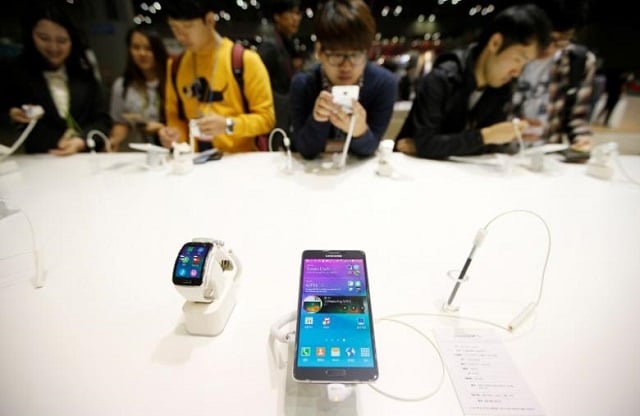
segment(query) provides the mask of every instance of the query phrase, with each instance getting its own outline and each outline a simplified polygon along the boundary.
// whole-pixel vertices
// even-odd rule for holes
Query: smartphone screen
[[[330,251],[308,250],[303,252],[298,307],[297,312],[296,353],[293,376],[297,381],[320,382],[369,382],[377,379],[378,373],[366,262],[364,252],[352,250]]]

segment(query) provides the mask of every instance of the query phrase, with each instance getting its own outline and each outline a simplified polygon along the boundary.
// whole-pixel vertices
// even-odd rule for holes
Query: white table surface
[[[477,230],[495,216],[511,209],[529,209],[544,217],[552,232],[552,247],[542,301],[532,318],[513,334],[493,328],[547,415],[637,415],[640,407],[640,189],[618,173],[609,182],[586,175],[584,165],[558,165],[543,174],[517,168],[507,174],[494,167],[413,159],[394,153],[392,162],[404,176],[396,180],[375,175],[377,160],[351,161],[345,171],[336,175],[307,172],[299,159],[292,175],[283,173],[283,153],[226,154],[220,161],[198,166],[188,175],[144,170],[142,153],[58,156],[15,156],[19,171],[0,175],[0,197],[30,217],[46,278],[45,287],[36,290],[29,280],[33,273],[28,224],[19,213],[0,220],[0,415],[226,415],[339,414],[338,410],[299,400],[285,370],[276,366],[268,338],[271,324],[296,307],[301,250],[307,249],[363,249],[367,254],[374,318],[405,312],[437,312],[454,284],[445,274],[462,266]],[[545,229],[534,216],[514,213],[494,222],[470,269],[471,278],[459,291],[460,314],[491,319],[505,326],[537,293],[546,245]],[[196,236],[224,239],[242,261],[238,303],[224,332],[216,337],[191,336],[185,332],[181,309],[183,300],[171,285],[172,264],[181,245]],[[407,396],[418,396],[436,386],[440,369],[434,350],[416,334],[384,321],[376,325],[381,388]],[[429,400],[405,403],[386,398],[364,385],[357,387],[349,415],[458,415],[463,414],[448,376],[440,390]],[[419,317],[408,320],[431,336],[439,328],[491,328],[471,321]],[[640,156],[622,156],[627,172],[640,179]]]

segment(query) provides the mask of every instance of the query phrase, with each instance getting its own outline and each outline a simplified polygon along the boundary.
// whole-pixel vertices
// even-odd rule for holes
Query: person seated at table
[[[397,93],[396,79],[389,71],[368,61],[367,56],[376,32],[375,21],[368,6],[361,0],[331,0],[319,5],[314,22],[314,32],[317,38],[316,50],[319,62],[306,72],[300,72],[294,75],[290,91],[293,132],[293,148],[305,158],[313,159],[323,152],[341,151],[349,130],[351,118],[356,117],[348,152],[363,157],[370,156],[375,152],[391,118]],[[331,88],[340,85],[360,85],[359,98],[353,101],[353,115],[348,114],[341,106],[334,103]]]
[[[27,153],[49,153],[57,155],[70,155],[87,149],[86,136],[91,130],[98,130],[106,137],[111,126],[111,122],[101,84],[96,78],[79,31],[72,21],[62,8],[52,2],[28,10],[23,26],[24,46],[20,56],[12,65],[4,82],[1,111],[7,111],[12,122],[24,125],[30,122],[22,105],[38,105],[43,107],[44,113],[27,138],[24,146]],[[105,142],[95,137],[96,147],[105,148]]]
[[[199,135],[196,150],[201,151],[214,147],[223,152],[243,152],[261,149],[257,140],[270,132],[275,124],[275,114],[269,75],[260,57],[254,50],[242,49],[242,85],[235,79],[232,62],[233,40],[220,35],[216,30],[216,16],[211,0],[173,0],[162,4],[168,18],[168,24],[174,36],[185,48],[183,54],[168,62],[165,103],[166,125],[158,131],[162,146],[171,147],[173,142],[185,142],[189,137],[189,122],[194,119]]]
[[[397,137],[396,150],[423,158],[442,159],[455,155],[460,156],[502,151],[509,151],[508,146],[516,137],[515,127],[523,132],[527,125],[524,121],[516,124],[507,120],[515,80],[521,72],[525,64],[534,59],[546,48],[550,41],[550,23],[543,10],[532,4],[512,6],[498,13],[485,28],[476,42],[465,48],[442,54],[437,58],[431,71],[421,80],[411,109]]]
[[[164,92],[166,73],[166,67],[168,55],[164,43],[157,32],[142,26],[137,26],[129,29],[126,36],[127,54],[127,60],[123,75],[115,80],[112,86],[110,112],[114,123],[110,133],[112,151],[117,151],[120,144],[127,138],[132,142],[146,142],[158,144],[157,131],[164,126],[162,122],[164,118]]]
[[[550,44],[537,59],[527,64],[518,80],[517,92],[513,95],[514,114],[535,126],[537,131],[532,131],[529,140],[554,143],[565,142],[565,135],[571,144],[572,149],[583,153],[582,159],[588,158],[592,142],[592,132],[589,126],[590,101],[595,71],[596,56],[584,46],[574,43],[572,39],[587,13],[587,3],[583,0],[549,0],[538,3],[550,19],[552,27]]]

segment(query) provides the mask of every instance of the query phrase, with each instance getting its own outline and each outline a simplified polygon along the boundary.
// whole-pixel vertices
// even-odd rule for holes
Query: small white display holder
[[[296,314],[292,312],[283,317],[272,327],[269,342],[274,358],[274,364],[278,370],[285,370],[279,374],[284,385],[284,410],[283,414],[301,416],[315,415],[340,416],[354,416],[358,414],[357,407],[357,386],[361,383],[316,383],[296,381],[293,377],[293,365],[295,358],[295,331],[289,330],[290,324],[295,324]],[[286,355],[286,359],[282,359],[281,355]]]
[[[193,158],[194,152],[193,154],[192,146],[186,143],[173,143],[173,160],[172,164],[173,168],[173,173],[180,175],[186,174],[192,171],[194,167]]]
[[[238,287],[237,279],[240,273],[240,265],[238,259],[231,250],[227,250],[225,255],[215,260],[227,264],[229,268],[222,266],[223,289],[217,293],[213,301],[209,303],[203,302],[185,301],[182,307],[186,331],[190,334],[194,335],[209,336],[216,336],[221,333],[224,329],[236,304],[237,299]]]
[[[446,313],[454,313],[459,311],[459,305],[454,305],[453,301],[456,295],[462,284],[468,281],[471,275],[465,274],[461,280],[460,277],[460,270],[449,270],[447,273],[447,277],[455,281],[455,285],[452,291],[447,300],[442,305],[442,311]]]
[[[224,329],[235,306],[237,298],[237,284],[231,280],[221,295],[221,296],[210,303],[203,303],[199,302],[185,301],[182,308],[184,315],[185,325],[187,332],[194,335],[215,336],[221,333]]]

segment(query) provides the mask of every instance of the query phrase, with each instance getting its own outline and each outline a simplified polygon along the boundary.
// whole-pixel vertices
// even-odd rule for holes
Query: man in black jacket
[[[506,120],[509,113],[514,81],[520,74],[524,65],[536,57],[550,42],[550,24],[544,12],[534,4],[512,6],[500,12],[484,30],[476,43],[463,50],[458,50],[440,55],[431,71],[420,82],[415,100],[397,139],[396,150],[424,158],[443,159],[455,155],[470,155],[507,150],[504,146],[515,138],[514,124]],[[526,128],[526,123],[520,123],[515,126],[522,131]]]
[[[274,100],[276,116],[276,127],[283,129],[289,134],[290,130],[289,99],[289,91],[292,77],[295,71],[292,59],[297,54],[292,37],[297,33],[301,20],[301,14],[298,0],[273,0],[270,5],[271,18],[274,25],[274,31],[272,35],[265,38],[264,42],[258,47],[258,51],[269,73]]]

